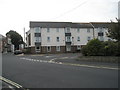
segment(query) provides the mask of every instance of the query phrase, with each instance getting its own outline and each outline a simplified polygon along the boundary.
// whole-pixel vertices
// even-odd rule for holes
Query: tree
[[[116,22],[118,23],[112,22],[111,23],[111,24],[108,30],[108,33],[107,34],[109,35],[107,36],[118,41],[119,43],[120,41],[120,21]]]
[[[87,44],[87,45],[82,48],[82,51],[83,55],[90,56],[95,56],[100,55],[100,50],[102,46],[102,42],[97,39],[92,39],[94,40],[90,40]]]
[[[10,35],[11,41],[14,46],[15,44],[15,49],[19,49],[19,45],[22,44],[23,44],[23,39],[21,35],[15,31],[11,30],[5,34],[7,35],[5,36]]]

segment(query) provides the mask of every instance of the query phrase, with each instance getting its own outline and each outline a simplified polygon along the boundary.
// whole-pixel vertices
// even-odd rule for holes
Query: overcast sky
[[[118,17],[118,1],[120,1],[120,0],[0,0],[0,34],[4,35],[5,37],[6,32],[8,32],[10,30],[14,30],[16,31],[23,36],[23,30],[24,26],[27,32],[29,29],[29,21],[55,21],[74,22],[110,22],[110,20],[116,21],[115,18]]]

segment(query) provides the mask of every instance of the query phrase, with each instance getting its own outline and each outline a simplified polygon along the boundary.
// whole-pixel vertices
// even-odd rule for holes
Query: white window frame
[[[91,39],[91,37],[89,35],[87,38],[87,41],[90,41]]]
[[[60,37],[56,37],[56,41],[59,42],[60,42]]]
[[[50,28],[47,28],[47,33],[51,32],[50,31]]]
[[[77,40],[79,43],[80,41],[80,37],[78,35]]]
[[[81,50],[81,45],[77,45],[77,50]]]
[[[35,42],[41,42],[41,37],[33,37],[35,38]]]
[[[41,31],[40,27],[35,27],[34,29],[35,33],[41,33]]]
[[[89,28],[87,28],[87,33],[90,33],[91,29]]]
[[[59,28],[56,28],[56,32],[59,32]]]
[[[71,36],[66,36],[66,42],[71,42]]]
[[[37,52],[41,52],[41,48],[42,47],[38,46],[39,48],[38,50],[36,45],[35,47],[35,51]]]
[[[66,51],[71,51],[71,45],[66,45]],[[68,49],[68,47],[69,47],[69,48]]]
[[[56,46],[56,51],[60,51],[60,46]]]
[[[47,46],[47,52],[51,52],[51,46]],[[48,47],[50,47],[50,50],[48,50]]]
[[[80,32],[80,28],[77,28],[77,32],[79,33]]]
[[[47,42],[50,42],[50,37],[48,35],[47,40]],[[48,40],[48,38],[49,38],[49,39]]]

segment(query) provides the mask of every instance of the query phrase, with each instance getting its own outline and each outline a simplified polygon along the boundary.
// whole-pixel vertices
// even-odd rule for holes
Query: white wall
[[[41,46],[65,46],[65,29],[63,28],[59,28],[59,32],[57,32],[56,28],[49,28],[50,30],[50,32],[47,32],[47,28],[41,28]],[[72,45],[86,45],[88,41],[87,42],[87,37],[91,37],[92,40],[93,38],[93,30],[91,27],[90,32],[87,32],[87,28],[80,28],[80,32],[77,32],[77,28],[70,28],[71,36],[71,38],[74,37],[74,42],[73,40]],[[28,35],[30,32],[31,36],[31,46],[35,46],[35,39],[34,35],[35,31],[34,28],[31,28],[29,32],[28,30]],[[107,35],[106,37],[106,32],[109,30],[106,28],[102,28],[102,30],[104,33],[104,41],[107,41],[108,39]],[[99,38],[98,37],[99,28],[96,28],[94,29],[95,33],[95,38]],[[56,41],[56,37],[59,37],[60,39],[60,41],[58,42]],[[50,37],[50,42],[47,42],[47,37]],[[77,41],[77,37],[79,36],[80,37],[80,41]],[[27,40],[27,45],[28,43],[28,38]]]
[[[58,45],[63,46],[65,46],[65,40],[64,42],[65,38],[64,28],[59,28],[59,32],[56,31],[56,28],[50,28],[50,32],[47,32],[47,28],[42,28],[41,31],[41,35],[42,41],[41,46],[60,46]],[[58,42],[56,41],[56,37],[59,37],[60,39],[60,41]],[[50,37],[50,42],[47,42],[47,37]]]
[[[71,31],[72,38],[73,36],[74,38],[73,44],[76,45],[86,45],[88,41],[87,40],[88,35],[90,37],[91,37],[92,40],[93,34],[92,29],[90,29],[90,33],[87,32],[87,28],[80,28],[80,32],[77,32],[77,28],[72,28]],[[80,37],[80,41],[77,41],[78,35]]]

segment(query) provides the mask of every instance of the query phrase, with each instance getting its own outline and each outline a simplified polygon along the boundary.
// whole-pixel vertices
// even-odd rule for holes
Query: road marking
[[[0,80],[12,85],[16,87],[17,88],[24,88],[22,86],[12,81],[1,76],[0,75]]]
[[[26,58],[19,58],[21,59],[33,61],[37,62],[35,61],[37,61],[45,63],[50,63],[61,64],[66,65],[79,66],[83,67],[96,68],[101,68],[105,69],[118,70],[118,68],[111,67],[103,66],[96,66],[84,64],[77,64],[67,63],[57,62],[54,60],[58,58],[55,58],[48,61],[44,60],[38,60]]]
[[[84,67],[97,68],[102,68],[107,69],[118,70],[118,68],[109,67],[101,66],[95,66],[82,64],[76,64],[68,63],[64,63],[62,64],[66,65],[79,66]]]

